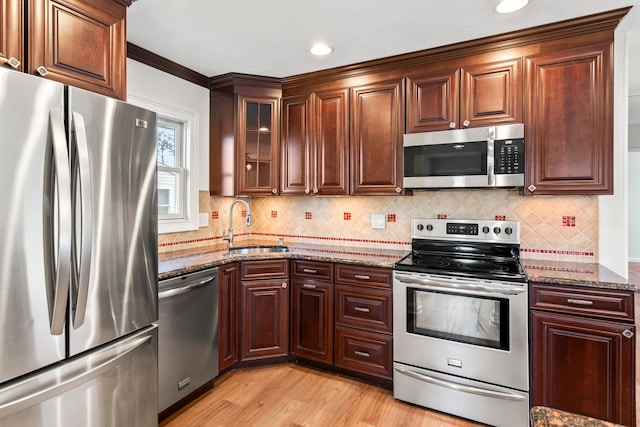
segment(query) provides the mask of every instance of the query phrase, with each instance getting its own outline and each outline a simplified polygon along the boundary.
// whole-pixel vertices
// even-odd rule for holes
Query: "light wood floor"
[[[216,380],[214,388],[163,422],[160,427],[197,426],[285,426],[289,427],[314,426],[336,426],[453,427],[472,427],[478,424],[448,416],[394,400],[391,391],[338,375],[294,364],[286,364],[233,371]]]

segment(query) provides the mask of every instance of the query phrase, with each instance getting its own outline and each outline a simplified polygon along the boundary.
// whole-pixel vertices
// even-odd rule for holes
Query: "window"
[[[157,112],[156,136],[157,150],[157,192],[158,214],[158,232],[163,233],[187,231],[198,229],[197,157],[197,144],[198,114],[178,109],[136,97],[128,94],[128,102]]]

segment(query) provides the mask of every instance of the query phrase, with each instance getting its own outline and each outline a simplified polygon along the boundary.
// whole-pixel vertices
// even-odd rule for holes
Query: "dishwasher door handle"
[[[162,291],[158,293],[158,298],[163,299],[183,294],[194,290],[204,286],[213,281],[218,277],[214,275],[204,279],[198,283],[189,284],[182,287],[170,289],[171,290]]]

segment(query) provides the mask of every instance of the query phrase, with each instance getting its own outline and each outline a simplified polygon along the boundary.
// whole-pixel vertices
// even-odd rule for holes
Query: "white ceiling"
[[[127,19],[127,37],[128,41],[207,76],[235,72],[277,77],[285,77],[440,46],[633,5],[640,5],[640,0],[531,0],[527,8],[509,15],[501,15],[493,12],[494,0],[272,0],[213,1],[209,0],[137,0],[129,7]],[[335,48],[334,53],[326,57],[314,57],[307,51],[317,41],[323,41]],[[640,46],[640,37],[634,38]]]

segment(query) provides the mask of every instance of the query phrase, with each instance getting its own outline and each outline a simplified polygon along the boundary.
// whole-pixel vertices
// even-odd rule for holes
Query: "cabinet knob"
[[[402,189],[400,187],[396,187],[395,190],[395,192],[399,194],[400,192],[401,194]]]
[[[284,281],[281,285],[282,288],[287,288],[287,283],[285,282]]]
[[[527,187],[529,191],[533,193],[536,189],[537,187],[535,185],[531,185]]]
[[[465,128],[469,126],[470,125],[470,121],[468,120],[464,120],[463,123],[463,127],[465,127]]]
[[[632,338],[634,335],[635,334],[631,331],[627,329],[622,332],[622,335],[627,338]]]
[[[274,188],[270,191],[274,194],[277,194],[277,190],[278,189]]]
[[[454,122],[450,122],[449,124],[449,128],[453,129],[456,128],[456,123]]]
[[[314,188],[313,191],[314,194],[317,194],[319,190],[316,188]]]
[[[306,188],[304,191],[305,194],[309,194],[310,191],[309,188]]]
[[[48,70],[43,66],[41,66],[36,69],[37,73],[44,77],[45,76],[48,74]]]
[[[8,60],[8,64],[12,67],[17,69],[20,66],[21,62],[14,57],[12,57]]]

